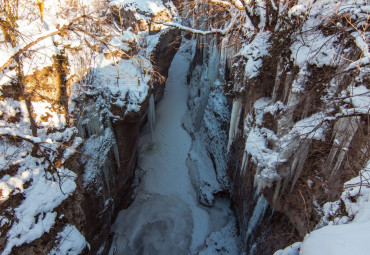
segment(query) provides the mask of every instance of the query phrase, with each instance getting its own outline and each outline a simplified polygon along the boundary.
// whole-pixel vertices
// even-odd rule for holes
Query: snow
[[[57,238],[57,246],[56,246],[50,251],[49,255],[76,255],[81,254],[82,250],[88,245],[85,239],[81,234],[76,228],[75,226],[67,224],[64,228],[62,232],[58,233]]]
[[[329,255],[353,254],[362,255],[368,254],[370,247],[369,241],[370,235],[369,233],[370,221],[362,223],[353,223],[349,225],[339,225],[321,229],[316,231],[313,231],[310,235],[306,237],[301,248],[301,254],[308,255],[313,254],[318,255],[322,254]]]
[[[236,231],[235,226],[234,227],[235,222],[230,222],[224,227],[219,231],[214,232],[207,238],[206,243],[206,248],[200,251],[198,255],[212,255],[216,254],[223,255],[235,254],[239,254],[239,249],[235,241],[235,239],[237,235]]]
[[[39,127],[40,126],[44,126],[50,128],[60,129],[66,125],[66,121],[65,116],[66,115],[58,113],[54,110],[51,110],[54,108],[52,103],[50,103],[45,101],[41,101],[39,102],[33,102],[32,105],[36,116],[35,120]],[[44,121],[40,118],[43,116],[48,116],[47,120],[45,121]]]
[[[140,139],[140,148],[138,164],[138,178],[141,182],[135,191],[136,197],[131,206],[126,210],[122,210],[112,228],[114,235],[113,244],[109,254],[121,253],[136,254],[165,254],[169,253],[180,254],[196,253],[199,248],[203,246],[206,239],[214,227],[207,209],[199,205],[186,162],[191,145],[191,136],[181,127],[183,116],[187,110],[187,103],[188,89],[185,84],[186,78],[186,73],[189,62],[184,52],[178,52],[170,68],[164,96],[157,106],[155,128],[151,139],[150,130],[145,131]],[[221,221],[216,218],[216,222]]]
[[[146,36],[146,49],[148,53],[148,57],[155,48],[159,41],[161,33],[157,33],[159,34],[151,35]]]
[[[343,110],[344,113],[350,113],[367,114],[369,113],[370,105],[370,89],[369,89],[363,85],[357,86],[359,87],[349,86],[347,89],[349,96],[349,97],[344,99],[344,102],[350,103],[354,106],[351,108]]]
[[[106,59],[103,55],[99,55],[93,67],[95,70],[95,74],[100,78],[94,85],[98,87],[102,86],[106,89],[109,89],[113,95],[120,95],[115,103],[117,106],[126,107],[125,113],[132,111],[139,111],[141,107],[141,103],[145,100],[148,94],[150,77],[151,66],[150,62],[146,59],[139,57],[137,59],[121,60],[117,63],[111,59]],[[148,70],[144,76],[143,69]]]
[[[221,29],[212,29],[208,31],[205,31],[188,27],[188,26],[181,25],[180,23],[170,22],[158,22],[160,21],[156,22],[156,23],[169,27],[173,27],[196,34],[202,35],[204,36],[212,34],[218,34],[225,35],[229,32],[232,27],[232,25],[233,23],[230,24],[228,28],[223,30]]]
[[[327,37],[319,32],[312,32],[312,27],[305,24],[304,22],[304,32],[302,36],[303,37],[302,41],[299,40],[293,43],[291,47],[292,55],[291,55],[296,65],[302,67],[308,63],[317,65],[319,67],[326,65],[330,66],[334,64],[333,59],[334,54],[335,55],[336,51],[331,45],[339,39],[335,36]]]
[[[267,147],[265,135],[258,130],[253,128],[249,134],[245,145],[245,149],[252,157],[252,161],[257,165],[258,169],[255,176],[255,181],[258,185],[258,190],[260,191],[267,186],[271,187],[271,183],[281,178],[276,172],[276,163],[285,162],[279,159],[280,156],[279,153],[272,150]]]
[[[344,190],[342,194],[341,199],[335,202],[328,202],[323,207],[324,216],[316,229],[306,236],[302,243],[297,243],[283,250],[277,251],[274,255],[298,255],[298,250],[300,255],[329,255],[333,254],[337,255],[356,254],[363,255],[367,254],[370,249],[370,244],[368,241],[370,237],[369,229],[370,225],[370,188],[369,184],[370,174],[370,161],[368,161],[367,166],[361,171],[359,175],[344,184]],[[341,200],[345,207],[342,209]]]
[[[211,206],[214,204],[214,193],[221,190],[220,184],[218,183],[217,179],[212,162],[208,155],[207,151],[205,149],[202,145],[201,141],[195,140],[189,153],[189,157],[187,163],[191,176],[194,182],[198,184],[198,196],[200,203],[204,205]]]
[[[285,178],[285,183],[289,180],[293,177],[292,186],[293,187],[300,175],[310,147],[310,142],[312,139],[319,140],[325,140],[325,136],[329,126],[326,120],[326,114],[321,112],[314,114],[307,118],[303,119],[292,125],[288,132],[282,135],[275,134],[272,130],[265,128],[263,121],[264,114],[268,113],[274,115],[279,112],[284,112],[286,108],[283,103],[279,101],[273,104],[269,98],[260,98],[253,104],[254,114],[250,114],[246,117],[244,125],[244,134],[246,138],[243,159],[240,170],[243,174],[248,164],[248,155],[251,155],[251,160],[257,167],[255,175],[254,184],[257,188],[258,192],[267,187],[271,188],[276,181],[275,198],[279,195],[282,180]],[[291,168],[286,171],[281,171],[277,172],[280,166],[292,158],[294,158]],[[285,184],[283,188],[285,191]]]
[[[102,169],[106,169],[103,167],[106,166],[106,159],[114,146],[115,140],[113,132],[111,129],[108,128],[104,130],[102,135],[93,134],[90,138],[85,141],[81,149],[83,153],[81,158],[81,162],[85,164],[83,176],[83,185],[85,188],[98,179],[101,174]],[[109,190],[109,182],[107,178],[105,178],[109,176],[105,176],[104,180],[107,180],[107,185]]]
[[[325,65],[330,66],[335,64],[333,60],[339,51],[334,44],[339,40],[338,35],[333,35],[325,36],[321,30],[316,28],[326,22],[326,18],[330,18],[333,14],[333,9],[338,8],[336,1],[321,0],[316,2],[308,1],[298,1],[298,3],[289,10],[289,15],[299,16],[303,21],[310,20],[307,22],[303,22],[302,27],[297,34],[293,36],[295,40],[290,48],[292,52],[291,57],[297,66],[302,67],[307,64],[313,64],[321,67]]]
[[[273,254],[276,255],[299,255],[299,251],[302,244],[301,242],[296,242],[298,243],[295,243],[282,250],[277,251]]]
[[[32,172],[28,172],[27,175],[32,175],[32,185],[23,192],[25,197],[21,205],[14,209],[17,222],[13,224],[11,228],[7,233],[8,241],[2,254],[3,255],[10,254],[13,247],[22,245],[24,243],[29,243],[42,236],[45,232],[49,232],[52,226],[54,225],[57,214],[53,209],[60,205],[62,201],[72,194],[76,187],[74,180],[77,176],[73,172],[65,168],[57,169],[58,174],[46,174],[38,169],[34,169]],[[51,180],[52,176],[56,181]],[[35,217],[37,218],[35,223]]]
[[[300,121],[296,123],[290,132],[293,136],[297,136],[301,138],[308,139],[322,140],[323,142],[325,139],[325,130],[326,132],[328,126],[326,122],[324,122],[325,118],[325,114],[321,113],[316,113],[311,116]]]
[[[83,33],[70,33],[63,37],[56,35],[46,38],[30,48],[31,54],[23,54],[21,59],[24,75],[31,75],[35,71],[54,64],[54,56],[64,51],[68,57],[69,71],[66,78],[71,78],[79,82],[85,79],[86,74],[89,70],[96,75],[94,86],[96,90],[104,88],[107,94],[115,95],[119,94],[117,105],[126,107],[126,113],[140,110],[140,104],[146,99],[148,91],[148,85],[152,68],[149,60],[151,52],[155,48],[161,33],[148,37],[147,43],[150,47],[145,51],[141,50],[129,59],[122,59],[114,57],[107,59],[105,55],[119,51],[124,52],[129,51],[128,43],[136,43],[138,47],[145,46],[140,44],[148,33],[140,33],[136,35],[128,29],[119,33],[107,25],[100,28],[106,32],[110,41],[104,41],[104,45],[96,40]],[[51,0],[44,3],[45,17],[42,22],[39,18],[39,11],[36,5],[25,3],[19,11],[23,14],[17,19],[19,33],[23,35],[19,41],[19,45],[13,48],[8,45],[0,48],[1,59],[0,66],[4,64],[13,54],[38,38],[56,31],[61,27],[78,17],[78,11],[90,12],[92,17],[96,16],[95,9],[100,5],[92,1],[84,1],[78,10],[72,9],[67,3],[61,2],[53,4]],[[117,1],[121,4],[149,8],[152,12],[165,11],[171,13],[159,0],[145,1]],[[16,75],[14,71],[6,69],[4,74],[0,76],[1,86],[9,83]],[[92,46],[100,46],[99,52],[93,51],[89,45],[89,41]],[[54,121],[58,121],[53,115]],[[59,122],[64,122],[61,118]],[[65,15],[66,10],[69,14]]]
[[[295,16],[300,16],[301,18],[305,16],[303,15],[308,11],[307,6],[300,4],[298,4],[289,9],[288,15],[291,17],[292,15]]]
[[[110,2],[110,5],[115,6],[120,6],[124,8],[126,10],[134,11],[143,12],[147,14],[150,14],[155,15],[161,12],[166,10],[166,7],[163,5],[162,0],[139,0],[141,1],[135,0],[114,0]]]
[[[267,32],[261,32],[257,34],[251,43],[247,43],[243,45],[242,49],[238,52],[236,56],[242,56],[246,58],[247,62],[245,66],[245,77],[251,79],[257,76],[262,65],[262,58],[269,53],[270,44],[269,40],[271,36],[271,32],[265,31]]]
[[[254,127],[245,127],[247,137],[244,151],[251,156],[251,160],[257,167],[254,184],[258,187],[259,192],[266,187],[271,187],[272,183],[281,179],[280,175],[276,171],[277,166],[286,161],[281,158],[280,151],[268,148],[268,139],[273,140],[277,139],[276,135],[271,130],[259,127],[263,125],[263,116],[265,112],[277,111],[279,103],[274,105],[268,106],[270,102],[269,98],[261,98],[254,103],[255,122],[258,126]],[[246,167],[246,163],[247,155],[245,155],[242,165],[242,169]],[[244,123],[247,126],[248,122]]]
[[[226,131],[224,128],[230,122],[229,103],[227,99],[224,95],[224,90],[222,73],[218,72],[220,69],[220,55],[217,49],[217,44],[205,42],[208,46],[203,49],[207,54],[207,62],[202,65],[197,65],[191,74],[189,86],[189,92],[188,105],[189,109],[183,119],[185,128],[191,135],[193,140],[187,163],[189,171],[195,185],[197,193],[200,203],[206,206],[213,206],[215,202],[215,194],[220,191],[229,189],[228,177],[226,172],[228,159],[227,146],[228,139]],[[195,53],[195,42],[189,42],[194,44],[192,49]]]
[[[30,123],[27,109],[24,100],[19,101],[11,98],[1,98],[0,103],[0,112],[5,117],[0,119],[0,133],[3,137],[0,146],[0,169],[5,170],[13,169],[10,174],[2,176],[0,183],[1,202],[7,201],[14,205],[1,212],[1,224],[6,226],[7,231],[3,233],[4,243],[2,250],[2,255],[15,253],[13,248],[28,244],[50,232],[60,219],[57,209],[66,199],[72,196],[77,186],[75,169],[68,169],[62,165],[56,168],[56,160],[63,164],[75,153],[82,142],[82,138],[76,137],[77,128],[67,126],[64,110],[54,102],[43,101],[31,102],[37,127],[38,137],[31,136]],[[67,18],[63,13],[62,9],[70,11],[68,5],[62,1],[45,1],[45,21],[40,21],[38,6],[21,0],[18,7],[19,18],[17,21],[18,45],[12,49],[9,43],[3,43],[0,48],[0,65],[4,64],[9,57],[33,41],[55,31],[75,17],[76,13],[72,10]],[[42,69],[53,64],[53,56],[60,53],[60,49],[65,48],[63,42],[69,42],[73,45],[80,45],[74,36],[62,38],[58,35],[47,38],[32,46],[21,58],[24,75],[31,75],[34,71]],[[10,82],[16,75],[13,67],[12,70],[6,69],[0,74],[1,87]],[[13,136],[18,137],[18,141],[5,136]]]

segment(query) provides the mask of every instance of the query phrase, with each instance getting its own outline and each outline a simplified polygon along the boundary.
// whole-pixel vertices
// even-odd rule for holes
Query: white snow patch
[[[162,0],[115,0],[110,2],[110,5],[116,6],[120,6],[124,8],[126,10],[142,12],[155,15],[161,12],[166,10],[165,6],[163,4]]]
[[[347,90],[349,93],[349,97],[344,100],[344,102],[351,103],[354,107],[355,108],[344,109],[343,112],[348,114],[350,113],[365,114],[369,114],[370,108],[370,89],[369,89],[363,85],[357,87],[351,86],[348,87]]]
[[[247,59],[247,62],[245,68],[245,77],[249,79],[256,77],[259,73],[259,69],[262,65],[262,58],[268,54],[270,46],[269,40],[271,36],[271,33],[267,31],[263,32],[259,32],[251,43],[247,43],[243,45],[243,48],[238,52],[237,56],[241,55]]]
[[[296,242],[298,243],[295,243],[282,250],[279,250],[274,253],[274,255],[299,255],[300,248],[302,244],[301,242]]]
[[[62,232],[58,233],[57,239],[57,243],[56,247],[53,248],[49,254],[50,255],[77,255],[81,253],[84,248],[88,245],[83,235],[79,232],[75,226],[67,224],[64,228]]]

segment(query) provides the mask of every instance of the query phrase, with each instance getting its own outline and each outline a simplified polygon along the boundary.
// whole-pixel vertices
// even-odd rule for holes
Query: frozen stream
[[[152,139],[149,131],[145,128],[140,139],[140,148],[137,174],[140,180],[140,184],[135,191],[135,200],[129,208],[120,212],[112,228],[115,235],[109,254],[141,254],[199,254],[209,254],[213,239],[218,239],[215,233],[227,225],[228,218],[230,214],[229,203],[226,199],[217,199],[215,205],[211,208],[207,208],[200,205],[190,177],[186,162],[192,141],[190,136],[182,127],[182,119],[187,110],[188,88],[186,84],[186,74],[189,64],[188,56],[184,53],[179,52],[175,57],[170,68],[164,97],[157,106],[156,113],[156,121]],[[208,238],[212,232],[215,237]],[[222,233],[218,234],[222,239]],[[221,254],[231,254],[229,252]]]

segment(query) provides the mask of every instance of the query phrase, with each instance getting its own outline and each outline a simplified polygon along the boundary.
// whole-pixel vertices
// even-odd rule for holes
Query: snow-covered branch
[[[226,29],[213,29],[205,31],[196,29],[189,27],[181,25],[181,24],[169,22],[155,21],[152,22],[163,25],[177,28],[181,30],[205,36],[207,35],[214,34],[227,35],[231,30],[234,24],[232,21]]]
[[[199,34],[204,36],[212,34],[218,34],[225,35],[227,34],[226,30],[217,29],[213,29],[208,31],[204,31],[188,27],[181,25],[181,24],[169,22],[153,21],[155,23],[163,25],[177,28],[184,31],[190,32],[195,34]]]
[[[51,139],[42,140],[41,138],[30,135],[27,135],[15,132],[11,129],[7,128],[1,128],[0,131],[0,137],[11,138],[17,140],[25,141],[31,143],[31,144],[40,146],[50,150],[55,150],[51,147],[45,145],[50,144],[57,146],[61,146],[61,147],[73,150],[75,152],[79,153],[79,151],[75,148],[73,146],[69,146],[66,144],[61,143],[54,141]]]

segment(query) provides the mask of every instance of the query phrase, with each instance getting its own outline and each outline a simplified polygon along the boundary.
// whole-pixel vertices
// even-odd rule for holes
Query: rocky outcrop
[[[369,83],[367,79],[362,79],[367,71],[351,69],[349,65],[360,58],[361,49],[346,32],[329,30],[330,25],[322,21],[321,26],[317,26],[306,32],[305,28],[294,34],[294,26],[285,30],[283,25],[271,33],[261,32],[257,33],[249,44],[243,47],[230,66],[230,72],[226,79],[233,85],[234,97],[242,101],[242,122],[235,124],[239,127],[231,149],[231,157],[229,171],[234,187],[232,193],[238,215],[242,239],[248,254],[269,254],[298,240],[302,240],[304,236],[315,228],[322,216],[321,206],[326,202],[338,199],[343,188],[343,183],[355,176],[364,166],[369,157],[368,142],[368,111],[352,100],[348,96],[359,96],[351,89],[368,91]],[[320,42],[312,43],[308,46],[299,40],[299,36],[303,36],[304,40],[309,40],[312,33],[321,38]],[[329,49],[333,49],[341,58],[330,59]],[[258,67],[252,73],[248,66],[252,61]],[[317,14],[312,14],[306,22],[310,24]],[[312,12],[316,12],[318,7],[314,5]],[[262,43],[266,35],[268,40]],[[267,199],[264,205],[261,199]],[[266,54],[258,55],[265,50]],[[308,47],[306,52],[303,47]]]
[[[165,86],[165,80],[168,75],[168,71],[171,65],[173,57],[179,48],[181,41],[181,31],[176,29],[172,29],[162,34],[159,42],[153,52],[151,57],[151,61],[156,68],[156,72],[152,77],[152,82],[155,89],[153,93],[155,101],[158,102],[163,95]]]
[[[230,99],[231,124],[223,130],[229,129],[229,142],[230,150],[228,172],[231,182],[231,195],[239,221],[240,235],[245,251],[249,254],[271,254],[278,249],[300,240],[317,226],[321,218],[324,203],[338,199],[343,188],[343,183],[357,175],[369,158],[368,109],[368,95],[370,86],[367,76],[369,69],[363,65],[354,67],[362,62],[367,49],[348,22],[340,19],[340,15],[351,15],[351,11],[361,7],[353,5],[351,10],[337,6],[340,11],[333,14],[334,6],[329,3],[323,7],[319,2],[305,9],[305,19],[301,19],[303,15],[292,2],[292,6],[279,6],[280,16],[275,16],[272,6],[267,6],[265,10],[273,13],[270,17],[264,17],[265,9],[259,14],[247,13],[246,24],[225,20],[237,27],[243,25],[251,29],[249,34],[235,32],[222,38],[215,39],[220,53],[220,71],[225,80],[225,93]],[[197,47],[190,72],[198,72],[196,65],[207,65],[210,60],[207,52]],[[217,27],[216,15],[211,14],[208,22],[213,25],[207,28]],[[209,40],[202,38],[197,43],[209,44]],[[362,98],[362,104],[357,99],[366,94],[366,99]],[[321,16],[323,11],[327,14],[326,19]],[[353,22],[359,25],[361,18]],[[333,26],[332,20],[340,22]],[[201,91],[198,96],[202,97],[205,92]]]

